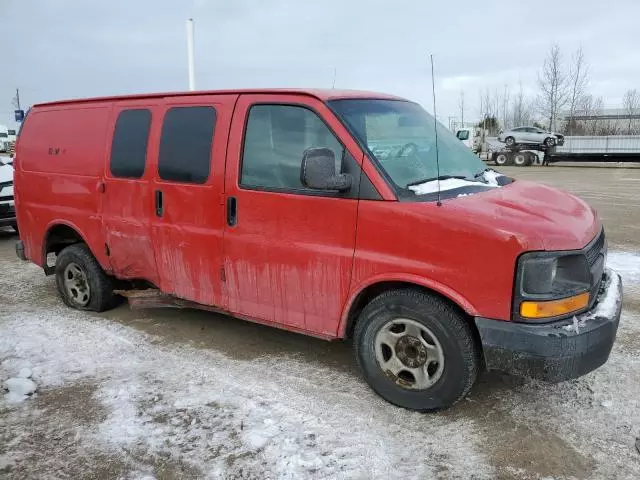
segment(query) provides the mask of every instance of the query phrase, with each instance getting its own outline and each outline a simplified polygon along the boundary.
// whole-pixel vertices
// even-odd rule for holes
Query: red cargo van
[[[393,404],[421,411],[448,407],[468,393],[481,369],[500,370],[555,381],[583,375],[606,362],[615,338],[621,310],[621,279],[605,267],[606,245],[604,230],[594,210],[581,200],[565,192],[504,176],[488,168],[440,124],[436,143],[433,118],[415,103],[384,94],[334,90],[254,90],[157,94],[54,102],[33,106],[18,140],[15,180],[17,216],[21,235],[17,254],[43,267],[46,274],[54,274],[62,300],[72,308],[101,311],[116,305],[115,288],[145,285],[185,304],[222,311],[234,316],[328,339],[352,338],[363,375],[375,391]],[[53,252],[55,265],[46,262]]]

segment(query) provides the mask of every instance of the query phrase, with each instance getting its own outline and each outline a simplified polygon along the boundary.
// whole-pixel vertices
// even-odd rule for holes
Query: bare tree
[[[502,125],[505,130],[511,127],[510,123],[509,114],[509,102],[510,94],[508,86],[505,83],[504,89],[500,98],[501,112],[501,119]]]
[[[640,114],[640,95],[636,89],[631,89],[624,93],[623,102],[623,106],[625,114],[629,116],[628,123],[627,134],[631,135],[637,133],[637,119],[634,119],[633,117]]]
[[[492,102],[491,100],[492,105],[491,110],[493,118],[494,117],[499,121],[500,117],[501,95],[500,91],[497,87],[494,89],[494,93],[492,97],[491,96]]]
[[[562,57],[559,45],[553,44],[549,51],[543,65],[542,71],[538,76],[538,84],[540,89],[540,93],[538,97],[538,104],[541,114],[545,116],[549,122],[549,130],[556,130],[557,118],[561,110],[566,107],[569,96],[569,88],[568,78],[562,66]]]
[[[485,117],[485,105],[483,93],[480,89],[479,94],[480,103],[479,112],[479,116],[482,121]]]
[[[464,127],[464,120],[465,104],[465,100],[464,91],[460,91],[459,105],[461,121],[461,126]]]
[[[597,97],[593,102],[592,107],[591,114],[594,118],[592,127],[591,132],[592,135],[601,135],[607,131],[607,128],[602,119],[598,118],[602,116],[604,108],[604,102],[602,97]]]
[[[525,95],[522,81],[520,81],[518,90],[514,95],[511,106],[511,122],[513,127],[528,125],[531,121],[531,114],[530,103]]]
[[[492,95],[491,91],[487,88],[480,91],[480,114],[481,120],[479,125],[488,130],[491,135],[496,134],[499,129],[498,121],[499,101],[496,101],[496,95]]]
[[[602,97],[595,98],[590,94],[585,94],[580,103],[579,109],[584,116],[591,119],[583,121],[580,125],[584,133],[588,135],[601,135],[606,134],[610,130],[608,126],[602,118],[600,118],[603,113],[603,107],[604,103]]]
[[[589,81],[589,67],[585,59],[582,47],[579,47],[572,56],[568,77],[569,89],[568,101],[569,107],[569,111],[567,129],[569,134],[572,134],[572,130],[575,124],[574,119],[576,111],[579,107],[580,103],[586,92],[586,88]]]

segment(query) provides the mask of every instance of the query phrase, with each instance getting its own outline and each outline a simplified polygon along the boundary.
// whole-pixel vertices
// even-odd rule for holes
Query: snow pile
[[[443,191],[452,190],[465,187],[476,187],[480,186],[484,187],[497,188],[501,186],[498,181],[499,178],[505,176],[492,169],[486,169],[477,180],[470,180],[458,178],[448,178],[441,180],[432,180],[416,185],[407,187],[417,195],[422,195],[439,192],[437,190]]]
[[[0,313],[0,360],[0,371],[28,361],[37,374],[42,389],[88,381],[97,382],[98,386],[92,398],[107,414],[97,424],[77,429],[77,440],[83,447],[104,455],[126,455],[137,452],[143,457],[178,459],[208,476],[216,478],[338,478],[407,478],[411,477],[432,478],[443,461],[453,476],[462,477],[471,470],[480,478],[490,478],[491,470],[476,447],[480,442],[470,422],[433,415],[427,416],[394,407],[378,397],[356,376],[351,373],[287,356],[267,357],[249,361],[234,360],[214,351],[174,345],[162,345],[157,338],[95,316],[56,307],[25,313],[19,311]],[[145,465],[136,465],[142,472]]]
[[[464,187],[475,186],[488,186],[488,185],[475,181],[466,180],[464,179],[450,178],[448,179],[440,180],[440,191],[446,191]],[[438,183],[437,179],[417,185],[409,186],[408,188],[418,195],[434,193],[438,191]]]
[[[620,251],[610,251],[607,256],[607,266],[615,270],[623,276],[623,285],[640,284],[640,254],[636,253]]]
[[[491,186],[495,187],[499,187],[498,179],[505,176],[496,171],[492,169],[488,169],[483,172],[483,176],[482,178]]]
[[[32,372],[30,368],[22,368],[16,377],[10,378],[4,382],[3,387],[7,391],[6,400],[9,403],[18,403],[28,398],[36,392],[37,386],[33,380],[31,380]]]

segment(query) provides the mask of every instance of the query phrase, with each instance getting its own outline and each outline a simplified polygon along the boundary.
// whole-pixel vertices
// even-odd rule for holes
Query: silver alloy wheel
[[[90,287],[86,275],[80,266],[74,262],[70,262],[66,267],[64,271],[64,285],[68,298],[73,302],[80,306],[85,306],[89,303],[90,297]]]
[[[512,137],[507,137],[505,141],[506,145],[511,146],[515,144],[515,139]]]
[[[397,318],[384,325],[377,333],[375,339],[375,350],[376,358],[380,367],[398,386],[410,390],[425,390],[434,385],[442,375],[444,368],[444,354],[441,346],[435,335],[427,328],[417,321],[404,318]]]

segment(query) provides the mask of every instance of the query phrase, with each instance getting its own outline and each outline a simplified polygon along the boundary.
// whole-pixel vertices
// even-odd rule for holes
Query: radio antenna
[[[438,137],[437,126],[436,103],[435,84],[434,69],[433,54],[430,55],[431,67],[432,86],[433,102],[434,123],[435,143],[436,159],[437,177],[437,206],[442,206],[441,199],[440,177],[439,158]]]

